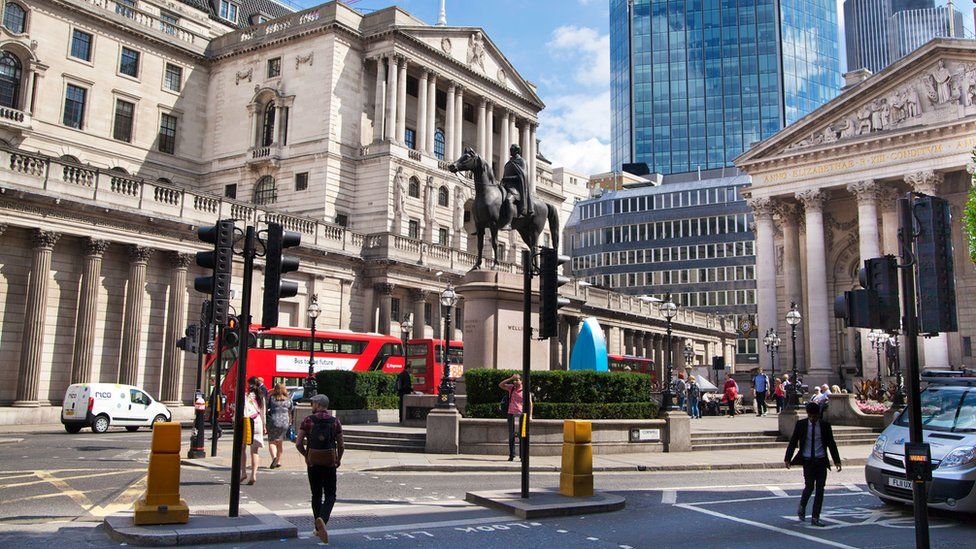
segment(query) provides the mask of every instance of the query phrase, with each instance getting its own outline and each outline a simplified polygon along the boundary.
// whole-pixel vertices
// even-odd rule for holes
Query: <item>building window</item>
[[[171,35],[176,35],[177,27],[179,20],[178,16],[172,13],[160,10],[160,19],[159,23],[161,32]]]
[[[236,24],[238,17],[239,5],[228,0],[220,0],[218,14],[220,18]]]
[[[166,63],[164,77],[164,85],[167,90],[180,93],[182,85],[182,73],[183,75],[182,67],[170,63]]]
[[[9,52],[5,51],[0,54],[0,105],[14,109],[20,109],[19,98],[22,81],[22,66],[20,60],[14,55]]]
[[[65,104],[64,108],[63,125],[77,129],[81,129],[83,123],[86,105],[87,89],[79,86],[68,84],[66,90]]]
[[[307,190],[308,186],[308,172],[304,172],[295,174],[295,191],[303,191]]]
[[[266,147],[271,146],[274,141],[274,129],[275,123],[276,107],[274,102],[269,102],[266,106],[264,111],[262,137],[261,146]]]
[[[264,176],[258,180],[255,186],[253,200],[254,203],[258,205],[263,205],[274,204],[277,200],[277,191],[274,178],[270,176]]]
[[[449,192],[446,186],[441,186],[438,190],[438,205],[446,207],[449,205]]]
[[[408,148],[412,149],[416,149],[416,133],[414,129],[409,128],[405,128],[405,143]]]
[[[408,223],[408,235],[410,238],[419,239],[419,221],[411,219]]]
[[[445,138],[444,131],[438,127],[435,131],[434,140],[434,152],[436,157],[440,160],[444,160],[445,154]]]
[[[159,151],[168,154],[174,154],[175,152],[177,129],[177,117],[169,114],[161,114],[159,137]]]
[[[408,188],[408,197],[419,198],[420,196],[420,184],[419,180],[415,177],[411,177],[409,181]]]
[[[268,60],[267,65],[267,78],[271,78],[280,76],[281,72],[281,57],[277,57]]]
[[[90,62],[93,38],[91,34],[78,30],[73,30],[71,43],[70,56],[78,59]]]
[[[224,191],[224,195],[226,198],[235,199],[237,198],[237,184],[226,184]]]
[[[26,13],[23,7],[18,4],[11,2],[5,3],[3,24],[6,29],[12,33],[17,34],[23,34],[26,30]]]
[[[119,73],[132,77],[138,77],[140,52],[126,47],[122,47],[120,59]]]
[[[448,232],[447,228],[438,228],[438,244],[444,246],[448,246]]]
[[[116,100],[115,118],[113,128],[113,138],[120,141],[131,142],[133,130],[135,104],[121,99]]]
[[[348,214],[336,214],[335,219],[335,224],[344,227],[348,226]]]
[[[425,301],[424,306],[424,326],[432,326],[432,304]]]
[[[391,320],[394,322],[400,322],[400,298],[391,298]]]

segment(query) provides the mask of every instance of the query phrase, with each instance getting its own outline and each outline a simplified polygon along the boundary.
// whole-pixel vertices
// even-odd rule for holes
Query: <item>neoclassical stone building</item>
[[[758,321],[760,331],[774,326],[787,344],[781,355],[786,366],[790,352],[785,315],[792,301],[799,305],[803,318],[798,345],[801,367],[811,381],[851,379],[860,362],[865,377],[875,377],[877,370],[875,354],[859,331],[845,328],[833,314],[833,299],[843,291],[858,287],[857,274],[863,259],[898,253],[895,202],[898,195],[910,190],[946,198],[951,205],[959,331],[924,340],[920,346],[925,368],[974,365],[973,350],[976,275],[960,219],[971,181],[973,147],[976,143],[976,41],[936,39],[875,75],[862,71],[848,75],[848,84],[838,97],[739,157],[735,163],[752,176],[750,200],[756,219],[759,302]]]

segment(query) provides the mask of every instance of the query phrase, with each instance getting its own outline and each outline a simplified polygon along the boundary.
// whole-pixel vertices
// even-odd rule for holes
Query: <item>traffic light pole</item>
[[[256,254],[255,248],[256,234],[253,225],[246,228],[244,245],[242,254],[244,259],[243,272],[242,304],[238,322],[239,338],[238,361],[235,395],[235,405],[231,484],[229,507],[229,517],[235,517],[239,516],[240,481],[242,460],[245,387],[247,372],[248,347],[250,338],[249,329],[251,322],[250,310],[254,259]]]
[[[214,361],[215,369],[215,373],[214,386],[212,392],[212,402],[211,406],[212,414],[211,449],[211,457],[215,457],[217,453],[218,440],[221,435],[221,429],[219,425],[219,418],[222,401],[221,386],[222,382],[221,378],[223,365],[222,356],[223,351],[224,325],[220,324],[217,330],[216,351],[217,355]]]
[[[529,485],[530,455],[529,451],[530,441],[530,419],[532,402],[530,381],[532,328],[531,319],[533,264],[531,252],[524,249],[522,258],[523,266],[523,327],[522,336],[523,353],[522,370],[523,404],[522,423],[519,427],[522,431],[520,441],[521,475],[521,498],[525,499],[529,498]]]
[[[207,348],[207,343],[206,338],[210,331],[205,323],[201,323],[198,335],[197,369],[196,376],[196,387],[194,401],[195,410],[194,417],[194,423],[187,458],[191,459],[196,458],[202,458],[206,457],[204,434],[205,430],[205,410],[198,405],[203,400],[203,391],[202,387],[204,355]]]
[[[915,237],[915,226],[912,208],[912,197],[910,192],[898,200],[900,257],[902,261],[901,268],[903,323],[905,339],[909,405],[909,426],[910,442],[915,445],[923,442],[921,419],[918,350],[918,337],[919,331],[916,307],[915,282],[915,269],[917,264],[913,248]],[[925,482],[913,482],[913,497],[916,547],[920,549],[928,549],[930,545],[927,511],[927,491]]]

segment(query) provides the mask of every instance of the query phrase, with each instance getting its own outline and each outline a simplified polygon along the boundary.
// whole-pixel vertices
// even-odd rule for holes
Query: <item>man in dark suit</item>
[[[826,526],[819,518],[822,506],[826,479],[829,467],[828,452],[833,460],[837,471],[841,472],[841,461],[830,424],[821,419],[821,410],[818,404],[810,402],[806,404],[807,419],[799,420],[796,424],[785,455],[786,468],[796,464],[802,464],[805,484],[797,512],[800,521],[804,521],[806,506],[812,493],[816,488],[811,524],[815,526]],[[794,457],[793,452],[799,450]]]

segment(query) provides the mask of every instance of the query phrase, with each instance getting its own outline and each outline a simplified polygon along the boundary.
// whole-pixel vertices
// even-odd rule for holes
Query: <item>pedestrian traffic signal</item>
[[[543,247],[540,250],[540,288],[539,321],[539,339],[545,339],[558,335],[558,309],[569,304],[569,300],[558,296],[558,288],[571,280],[558,274],[558,266],[570,261],[570,257],[559,255],[556,249]]]
[[[228,316],[226,324],[223,331],[223,339],[222,344],[224,348],[237,349],[240,342],[240,324],[238,318],[235,316]]]
[[[912,211],[917,223],[918,233],[916,244],[916,254],[918,265],[918,295],[920,332],[927,333],[953,332],[958,330],[957,321],[954,282],[953,256],[950,227],[950,212],[948,203],[944,199],[928,196],[920,196],[914,200]]]
[[[290,281],[283,281],[281,277],[285,273],[298,271],[299,263],[298,258],[282,255],[283,249],[300,246],[301,236],[298,232],[285,231],[281,225],[276,223],[269,223],[266,238],[266,264],[263,305],[262,327],[267,328],[278,326],[279,306],[279,300],[283,297],[294,297],[298,292],[298,283]]]
[[[224,324],[227,319],[229,305],[233,264],[233,251],[235,226],[233,220],[221,220],[215,226],[200,227],[198,231],[198,237],[201,241],[214,244],[214,251],[197,252],[196,257],[197,265],[214,271],[211,276],[195,277],[194,286],[196,290],[210,295],[212,306],[212,321],[217,324]]]
[[[185,337],[182,337],[177,340],[176,347],[188,353],[194,354],[198,354],[199,350],[199,326],[196,324],[190,324],[185,330]]]
[[[897,261],[893,255],[864,260],[864,267],[859,272],[859,282],[863,289],[857,289],[845,292],[835,300],[835,317],[844,319],[847,327],[879,329],[889,332],[898,330],[900,326],[900,314]]]

